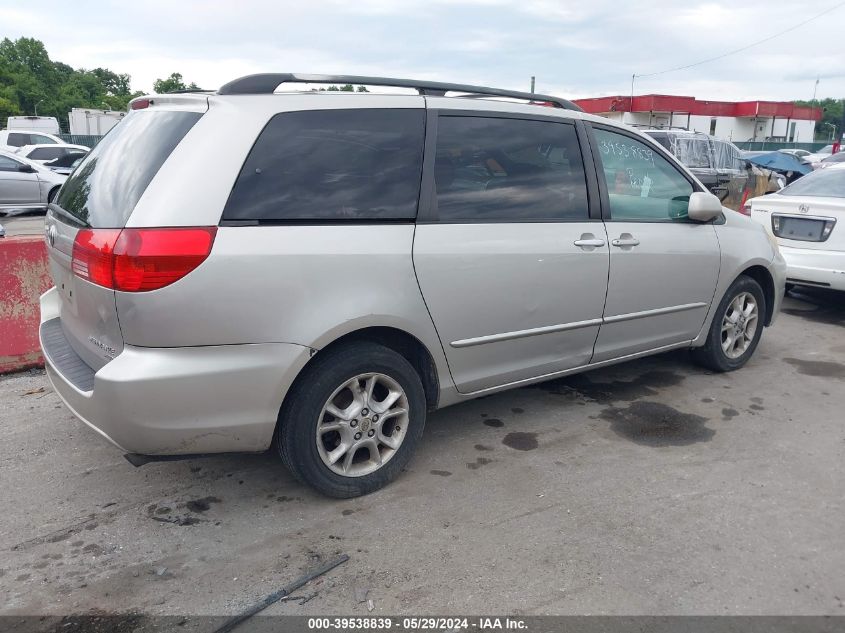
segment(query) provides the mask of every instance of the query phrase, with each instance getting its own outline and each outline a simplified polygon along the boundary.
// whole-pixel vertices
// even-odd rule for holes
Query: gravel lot
[[[323,498],[296,484],[273,455],[227,456],[133,467],[113,448],[72,418],[39,371],[0,378],[0,575],[1,615],[22,615],[142,611],[148,614],[233,614],[320,563],[344,552],[350,561],[296,593],[306,599],[276,603],[268,614],[443,614],[466,613],[567,614],[843,614],[845,594],[845,416],[845,296],[818,292],[789,296],[777,324],[766,331],[756,356],[744,370],[728,375],[712,375],[689,364],[686,353],[674,353],[474,401],[432,414],[420,450],[405,474],[388,488],[361,499],[339,501]]]

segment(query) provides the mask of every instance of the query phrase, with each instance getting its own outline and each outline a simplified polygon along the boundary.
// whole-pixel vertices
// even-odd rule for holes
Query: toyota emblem
[[[46,230],[46,237],[47,241],[51,247],[54,247],[57,235],[57,230],[55,225],[50,225]]]

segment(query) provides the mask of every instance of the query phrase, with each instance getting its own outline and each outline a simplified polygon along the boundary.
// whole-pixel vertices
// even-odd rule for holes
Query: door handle
[[[612,240],[611,244],[616,247],[624,248],[628,248],[636,246],[640,244],[639,240],[635,238],[629,233],[624,233],[620,235],[620,237]]]
[[[581,239],[574,241],[574,245],[581,247],[600,247],[605,245],[605,240],[595,238],[591,239],[587,239]]]
[[[573,242],[574,245],[586,250],[592,250],[595,248],[601,247],[605,245],[605,240],[596,237],[591,233],[583,233],[581,237]]]

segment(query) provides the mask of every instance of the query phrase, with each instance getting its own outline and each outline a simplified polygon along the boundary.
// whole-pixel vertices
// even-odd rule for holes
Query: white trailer
[[[33,132],[41,132],[55,135],[60,133],[59,123],[55,117],[37,116],[9,116],[7,122],[7,130],[23,130]]]
[[[100,110],[81,108],[73,108],[69,114],[69,126],[70,134],[75,135],[89,135],[100,136],[104,135],[113,127],[122,120],[126,113],[121,111]]]

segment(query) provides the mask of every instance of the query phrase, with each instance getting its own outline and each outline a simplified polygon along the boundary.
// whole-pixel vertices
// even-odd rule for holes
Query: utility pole
[[[535,76],[531,76],[530,85],[530,93],[532,93],[532,95],[535,91]]]
[[[813,104],[815,104],[818,85],[820,80],[820,78],[818,75],[816,80],[815,80],[813,96],[812,101]]]

